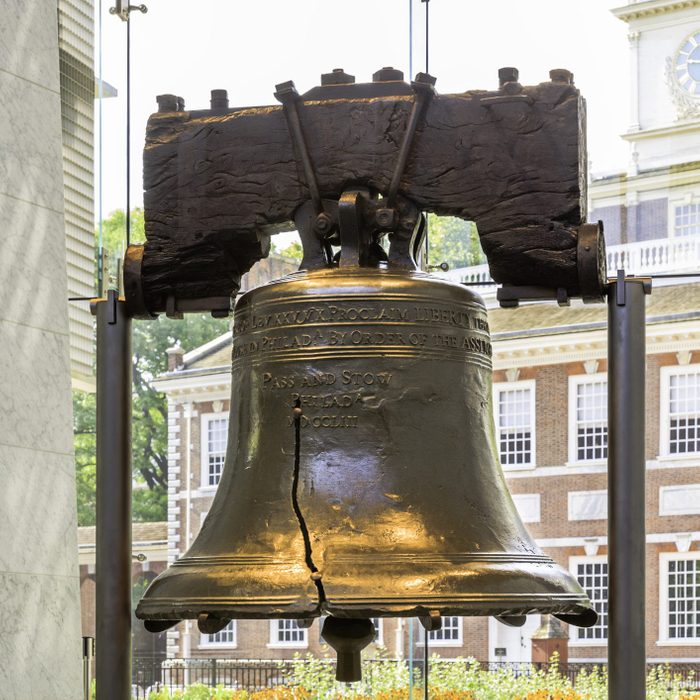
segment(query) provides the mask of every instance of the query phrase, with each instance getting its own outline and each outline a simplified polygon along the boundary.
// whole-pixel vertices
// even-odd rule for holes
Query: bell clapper
[[[376,635],[376,631],[374,625],[370,619],[344,618],[330,616],[325,619],[320,636],[337,652],[336,681],[349,683],[361,680],[361,651],[373,641]]]

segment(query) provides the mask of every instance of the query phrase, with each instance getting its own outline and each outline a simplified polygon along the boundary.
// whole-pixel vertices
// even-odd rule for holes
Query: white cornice
[[[607,328],[603,326],[598,329],[581,332],[536,336],[528,336],[504,340],[493,340],[494,353],[493,364],[495,370],[516,367],[528,367],[559,364],[604,358],[607,352]],[[655,354],[700,349],[700,322],[696,319],[687,321],[652,324],[647,326],[647,354]]]
[[[589,537],[575,537],[547,538],[538,538],[535,540],[538,546],[542,548],[571,547],[583,547]],[[646,544],[675,543],[678,533],[672,532],[668,533],[647,533],[646,538]],[[595,535],[597,542],[600,546],[607,546],[608,540],[607,535]],[[700,532],[695,531],[690,533],[692,542],[700,541]]]
[[[627,22],[640,18],[671,13],[681,10],[690,9],[700,6],[700,0],[647,0],[643,2],[634,2],[618,8],[614,8],[610,11],[618,18]]]
[[[628,141],[636,141],[664,137],[674,136],[686,133],[700,132],[700,120],[696,119],[688,119],[669,126],[652,128],[629,131],[621,135],[621,138]]]
[[[155,389],[168,395],[171,400],[184,399],[191,401],[222,399],[228,399],[230,393],[231,373],[230,369],[215,368],[209,373],[199,373],[193,376],[173,374],[156,379],[153,383]]]
[[[592,181],[589,186],[589,197],[593,203],[606,198],[624,198],[628,192],[642,192],[660,190],[668,190],[678,187],[686,187],[697,184],[700,179],[700,171],[700,167],[680,169],[669,167],[659,171],[643,172],[636,176],[621,175],[611,178]]]

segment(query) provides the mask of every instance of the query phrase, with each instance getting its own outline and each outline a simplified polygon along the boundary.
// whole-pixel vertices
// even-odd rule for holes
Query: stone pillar
[[[553,654],[557,651],[560,664],[568,664],[568,633],[565,629],[563,624],[558,619],[551,615],[543,614],[541,617],[541,624],[531,637],[532,645],[532,663],[545,663],[549,662]]]
[[[81,697],[81,642],[77,546],[75,475],[73,459],[65,233],[63,207],[62,140],[56,0],[12,1],[4,3],[0,32],[0,90],[2,110],[0,121],[0,229],[3,235],[0,262],[0,550],[0,694],[4,700],[32,698],[71,700]]]

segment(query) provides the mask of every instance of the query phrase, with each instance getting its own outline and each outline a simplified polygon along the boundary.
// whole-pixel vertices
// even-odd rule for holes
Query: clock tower
[[[627,23],[630,54],[630,109],[628,130],[622,136],[630,145],[629,172],[593,179],[591,185],[591,219],[601,218],[605,223],[607,243],[612,245],[700,236],[700,0],[633,0],[626,5],[611,10],[615,16]]]
[[[629,25],[631,95],[629,131],[623,137],[630,143],[634,161],[641,170],[700,159],[700,0],[645,0],[614,9],[613,13]]]

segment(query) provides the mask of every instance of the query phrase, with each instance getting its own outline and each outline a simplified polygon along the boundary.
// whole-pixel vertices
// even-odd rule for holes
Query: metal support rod
[[[91,686],[92,682],[92,667],[94,655],[94,649],[95,641],[94,637],[86,636],[82,637],[83,647],[83,696],[84,700],[92,700]]]
[[[408,643],[409,647],[409,657],[408,661],[409,675],[409,699],[413,700],[414,676],[414,625],[415,621],[414,618],[410,618],[408,627],[409,637]]]
[[[424,676],[423,680],[424,692],[424,700],[429,700],[429,631],[427,627],[425,627],[424,632]]]
[[[649,279],[625,277],[624,271],[618,271],[617,279],[610,282],[608,289],[608,533],[609,613],[608,621],[609,699],[614,700],[644,699],[645,695],[646,658],[645,645],[645,346],[645,296],[650,290]]]
[[[96,688],[100,700],[129,700],[131,696],[131,573],[132,567],[131,534],[131,320],[127,315],[125,302],[111,289],[106,298],[95,301],[92,306],[97,319],[97,486],[96,525]]]

